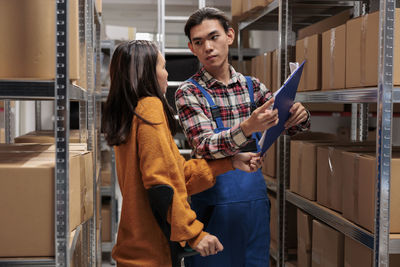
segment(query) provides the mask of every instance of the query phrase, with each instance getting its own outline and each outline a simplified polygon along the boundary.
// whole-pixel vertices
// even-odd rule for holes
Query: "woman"
[[[207,189],[215,185],[215,176],[236,168],[248,171],[256,171],[261,164],[259,156],[253,153],[245,153],[229,158],[207,162],[201,158],[187,161],[181,156],[173,138],[176,128],[176,124],[173,113],[164,96],[166,91],[168,74],[165,68],[165,60],[154,43],[140,40],[122,43],[116,49],[111,60],[110,71],[111,86],[109,95],[103,112],[102,123],[108,145],[114,146],[118,178],[123,198],[122,209],[117,241],[112,253],[119,267],[130,266],[171,266],[169,245],[152,213],[146,191],[154,185],[165,184],[171,186],[174,192],[167,219],[171,226],[171,241],[186,242],[203,256],[216,254],[224,248],[217,238],[203,231],[203,224],[197,220],[187,201],[187,196]]]

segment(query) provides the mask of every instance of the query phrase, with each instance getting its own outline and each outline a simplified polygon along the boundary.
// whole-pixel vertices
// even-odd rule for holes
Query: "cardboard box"
[[[266,86],[266,88],[271,89],[271,53],[264,53],[264,54],[254,57],[251,60],[251,67],[252,71],[251,75],[254,77],[258,78],[260,82]]]
[[[297,209],[297,239],[298,243],[297,250],[297,267],[311,267],[312,242],[312,217],[302,211],[303,210]]]
[[[8,41],[0,42],[0,79],[33,79],[50,80],[55,78],[55,69],[56,40],[55,28],[56,24],[55,19],[55,0],[0,0],[0,36],[6,37]],[[74,80],[79,79],[79,23],[78,0],[71,0],[69,8],[69,79]]]
[[[374,232],[375,194],[376,158],[374,153],[363,153],[343,152],[342,162],[343,168],[343,178],[346,182],[346,186],[343,187],[343,203],[346,203],[343,208],[343,216],[353,222],[365,228],[371,232]],[[390,233],[400,233],[400,214],[397,210],[392,208],[390,211]],[[391,178],[397,178],[400,174],[400,156],[399,152],[392,152],[391,171]],[[390,196],[390,207],[400,207],[400,195],[391,193]],[[400,187],[400,179],[392,179],[390,187],[391,192],[397,192]]]
[[[346,36],[346,88],[377,86],[378,78],[379,37],[379,12],[375,12],[348,21],[346,25],[347,29]],[[398,7],[395,12],[396,16],[394,34],[393,80],[393,85],[400,85],[400,16],[400,10]]]
[[[342,267],[344,260],[344,235],[340,233],[332,228],[316,220],[313,221],[312,238],[312,267],[320,267],[333,266]]]
[[[274,142],[271,146],[267,151],[264,156],[262,167],[262,173],[268,176],[276,178],[277,175],[276,170],[277,161],[276,160],[276,146],[277,142]]]
[[[256,11],[268,5],[268,4],[273,1],[267,0],[242,0],[242,14],[247,12],[251,12]]]
[[[5,128],[0,128],[0,143],[5,143]]]
[[[346,236],[345,237],[345,241],[344,264],[345,267],[373,267],[373,251],[367,247],[356,241]],[[400,266],[400,254],[389,254],[389,266],[392,267]]]
[[[334,28],[327,31],[322,34],[322,90],[337,89],[345,89],[345,78],[346,70],[345,72],[346,58],[346,24]]]
[[[109,204],[103,204],[101,210],[101,231],[102,241],[105,242],[111,242],[111,205]]]
[[[321,89],[321,54],[322,50],[321,35],[316,34],[297,41],[296,42],[296,61],[300,63],[306,60],[303,70],[302,76],[298,87],[298,91],[308,91],[317,90]]]
[[[243,68],[244,66],[245,70],[243,71],[244,70],[240,70],[239,63],[237,60],[232,60],[231,66],[232,64],[232,66],[236,71],[241,73],[246,76],[251,76],[252,74],[252,61],[250,60],[245,60],[241,63],[244,65],[240,66]]]
[[[298,194],[310,200],[315,201],[317,197],[317,146],[326,144],[331,142],[329,141],[316,141],[292,140],[290,150],[290,191]]]
[[[103,168],[100,172],[101,185],[104,186],[110,186],[111,184],[111,169],[109,169],[103,170]]]
[[[278,50],[274,50],[271,55],[272,59],[271,60],[272,67],[271,68],[272,70],[271,75],[271,90],[272,92],[276,92],[280,87],[280,85],[278,81]]]
[[[344,104],[326,103],[302,103],[305,108],[309,111],[312,112],[312,111],[327,112],[343,112],[344,110]]]
[[[297,39],[303,39],[306,37],[316,34],[321,34],[321,33],[338,26],[346,23],[347,19],[348,21],[352,15],[352,10],[348,9],[336,15],[320,21],[316,23],[301,29],[297,31]]]
[[[15,143],[55,143],[54,132],[53,130],[45,130],[41,131],[34,131],[27,133],[27,134],[16,137],[14,140]],[[80,143],[80,139],[79,130],[70,130],[70,140],[69,138],[70,143]]]
[[[75,229],[74,231],[71,232],[69,243],[70,242],[69,246],[72,247],[72,243],[75,237],[75,235],[79,235],[76,238],[76,244],[74,248],[75,249],[71,251],[71,257],[70,266],[73,267],[77,267],[84,266],[84,260],[82,250],[82,232],[81,230],[78,234]]]
[[[107,151],[103,150],[102,152],[101,150],[101,167],[103,170],[107,170],[111,169],[111,163],[112,151]]]
[[[297,221],[297,209],[292,205],[286,205],[287,209],[287,214],[286,221],[288,226],[287,226],[285,234],[285,245],[287,249],[292,249],[297,247],[297,227],[296,229]],[[271,247],[276,251],[277,247],[278,233],[279,229],[278,224],[278,206],[277,199],[275,194],[267,193],[271,204],[270,215],[270,229]]]
[[[54,157],[50,159],[47,155],[38,155],[38,153],[31,152],[29,153],[18,153],[18,155],[1,153],[0,158],[0,210],[2,214],[7,214],[0,221],[0,257],[38,257],[54,256],[54,161]],[[79,155],[70,155],[69,212],[69,222],[71,231],[81,222],[80,165],[81,161]]]
[[[242,0],[231,0],[231,11],[232,17],[237,17],[241,16],[242,12]]]
[[[275,251],[277,250],[278,230],[279,230],[278,225],[278,211],[276,195],[274,195],[270,193],[268,193],[269,200],[271,205],[270,210],[270,245]]]
[[[368,143],[350,143],[345,146],[334,146],[329,145],[325,146],[319,146],[317,149],[317,203],[341,213],[342,212],[343,196],[342,198],[343,187],[346,187],[346,181],[343,177],[342,152],[347,151],[365,151],[363,152],[375,151],[375,142]]]
[[[102,12],[102,0],[96,0],[95,5],[96,3],[96,8],[97,12],[101,14]]]

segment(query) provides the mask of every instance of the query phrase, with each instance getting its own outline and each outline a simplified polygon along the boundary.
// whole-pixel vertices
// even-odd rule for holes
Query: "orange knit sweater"
[[[156,267],[171,266],[169,245],[157,223],[152,213],[148,199],[146,189],[159,184],[168,184],[175,190],[171,206],[168,213],[168,220],[171,225],[171,241],[188,241],[189,245],[193,247],[207,234],[203,231],[203,224],[196,219],[196,214],[191,209],[187,199],[188,195],[194,194],[212,187],[215,183],[215,176],[219,175],[232,169],[231,159],[227,158],[208,162],[202,159],[193,159],[187,161],[181,156],[170,132],[161,101],[155,97],[146,97],[139,101],[136,112],[144,118],[152,122],[161,124],[153,125],[147,124],[136,116],[133,117],[131,135],[127,143],[115,147],[116,162],[118,178],[123,198],[122,209],[117,241],[112,253],[113,258],[117,261],[118,267]]]

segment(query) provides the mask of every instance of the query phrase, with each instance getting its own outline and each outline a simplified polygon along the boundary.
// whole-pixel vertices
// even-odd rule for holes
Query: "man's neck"
[[[226,63],[222,65],[224,66],[214,69],[206,69],[213,77],[214,78],[219,81],[226,85],[228,85],[229,81],[231,77],[230,69],[229,67],[229,63]]]

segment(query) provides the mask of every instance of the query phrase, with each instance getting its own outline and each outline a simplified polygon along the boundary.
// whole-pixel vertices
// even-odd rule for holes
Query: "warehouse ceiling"
[[[144,32],[153,33],[157,32],[157,0],[103,0],[103,13],[102,15],[105,25],[124,26],[135,27],[137,32]],[[197,9],[198,5],[198,0],[165,0],[166,6],[166,16],[187,16]],[[230,12],[231,0],[206,0],[206,6],[212,6],[217,7],[225,11],[229,16]],[[183,33],[183,23],[168,23],[166,26],[166,33],[177,34]]]

